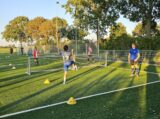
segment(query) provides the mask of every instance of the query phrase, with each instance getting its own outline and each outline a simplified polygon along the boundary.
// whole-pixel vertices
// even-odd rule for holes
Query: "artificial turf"
[[[62,85],[63,74],[63,70],[52,72],[40,72],[34,73],[30,76],[25,74],[27,65],[27,58],[24,56],[14,56],[14,58],[10,58],[14,65],[19,64],[23,64],[25,65],[17,66],[17,70],[12,70],[10,66],[0,67],[0,115],[16,112],[59,102],[67,100],[70,96],[77,97],[87,96],[89,95],[118,89],[132,86],[136,85],[159,80],[158,74],[154,74],[150,73],[142,72],[140,78],[133,77],[129,77],[131,71],[127,70],[119,69],[116,67],[129,68],[128,64],[122,63],[110,62],[108,67],[93,66],[89,67],[81,68],[77,71],[69,71],[67,83],[66,85]],[[78,104],[73,106],[69,106],[65,104],[32,112],[15,116],[8,117],[8,119],[53,119],[110,119],[160,119],[160,105],[159,101],[160,95],[159,91],[160,87],[160,83],[151,85],[145,86],[138,88],[125,91],[121,91],[116,93],[105,95],[83,100],[78,101]],[[37,66],[33,65],[33,69],[38,70],[42,69],[55,68],[63,67],[60,61],[54,60],[53,62],[44,64]],[[141,70],[144,71],[156,72],[160,73],[160,67],[143,64],[141,66]],[[43,83],[45,79],[48,79],[52,82],[48,85],[44,85]],[[1,63],[6,65],[5,59],[3,59]],[[49,60],[43,61],[43,62],[47,62]],[[90,63],[93,64],[94,62]]]

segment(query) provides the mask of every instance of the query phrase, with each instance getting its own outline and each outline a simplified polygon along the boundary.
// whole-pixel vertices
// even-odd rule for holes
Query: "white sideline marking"
[[[144,72],[150,74],[154,74],[160,76],[160,73],[151,72],[142,70],[140,70],[140,72]],[[111,66],[107,66],[105,67],[109,67],[122,70],[122,69],[125,70],[130,70],[132,69],[124,68],[119,68]]]
[[[94,97],[104,95],[113,93],[121,91],[123,91],[136,88],[149,85],[153,84],[160,83],[160,80],[156,81],[155,81],[147,83],[134,86],[132,86],[124,88],[119,89],[106,92],[95,94],[91,95],[78,98],[76,98],[77,102],[79,100],[81,100]],[[44,106],[39,107],[26,110],[14,113],[12,113],[0,116],[0,118],[4,118],[17,115],[20,114],[26,113],[38,110],[47,108],[52,107],[63,104],[66,104],[67,102],[68,101],[63,101],[61,102],[52,104]]]
[[[117,62],[129,64],[128,62],[119,60],[113,61],[115,60],[108,60],[106,61],[113,62]],[[160,66],[160,65],[148,63],[146,62],[143,62],[138,64],[142,64],[143,66],[143,64],[147,65],[156,66]]]
[[[44,70],[36,70],[34,71],[35,70],[31,71],[31,73],[38,72],[49,72],[62,70],[64,68],[58,68],[56,69],[50,69],[46,70],[48,69]]]

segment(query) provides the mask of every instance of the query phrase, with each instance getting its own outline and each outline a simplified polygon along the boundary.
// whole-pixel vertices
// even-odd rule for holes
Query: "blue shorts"
[[[74,61],[69,61],[65,63],[64,64],[64,71],[67,71],[69,66],[73,65],[74,63]]]

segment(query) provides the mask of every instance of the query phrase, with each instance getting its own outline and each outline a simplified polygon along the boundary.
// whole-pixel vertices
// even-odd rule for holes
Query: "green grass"
[[[66,85],[62,85],[63,71],[47,72],[32,73],[31,76],[25,74],[26,70],[27,58],[24,56],[13,56],[11,62],[18,68],[15,70],[13,70],[8,66],[0,68],[0,115],[11,113],[28,109],[55,103],[68,100],[68,98],[72,96],[76,98],[89,95],[118,89],[132,86],[149,82],[156,81],[160,79],[158,75],[142,72],[140,78],[132,77],[134,78],[129,77],[130,73],[130,70],[116,69],[119,68],[129,68],[128,64],[122,63],[109,62],[109,67],[102,67],[96,66],[81,68],[77,71],[69,71],[67,83]],[[57,106],[35,111],[24,114],[19,115],[10,117],[7,119],[52,119],[50,118],[59,119],[113,119],[160,119],[160,102],[159,104],[160,95],[159,91],[160,87],[160,83],[150,85],[128,90],[87,99],[78,101],[77,105],[71,106],[65,104]],[[63,66],[60,61],[46,60],[48,59],[40,61],[39,67],[33,64],[32,66],[34,70],[38,70],[52,68],[59,68]],[[147,71],[160,73],[160,67],[159,67],[144,64],[140,67],[142,71]],[[52,83],[48,85],[44,85],[43,83],[45,79],[49,79]],[[10,61],[4,59],[1,65],[6,65]],[[89,65],[96,64],[96,62],[88,63],[84,61],[85,65]],[[25,65],[17,66],[18,63],[21,63]],[[41,63],[42,61],[46,63]]]
[[[0,53],[9,53],[10,51],[9,47],[0,47]],[[16,48],[14,48],[14,52],[16,52]]]

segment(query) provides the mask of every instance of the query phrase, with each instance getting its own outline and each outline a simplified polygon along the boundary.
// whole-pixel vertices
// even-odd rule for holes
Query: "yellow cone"
[[[44,82],[44,84],[48,85],[49,83],[50,85],[50,82],[47,78]]]
[[[71,96],[67,102],[68,105],[75,105],[77,103],[75,99],[72,97]]]

